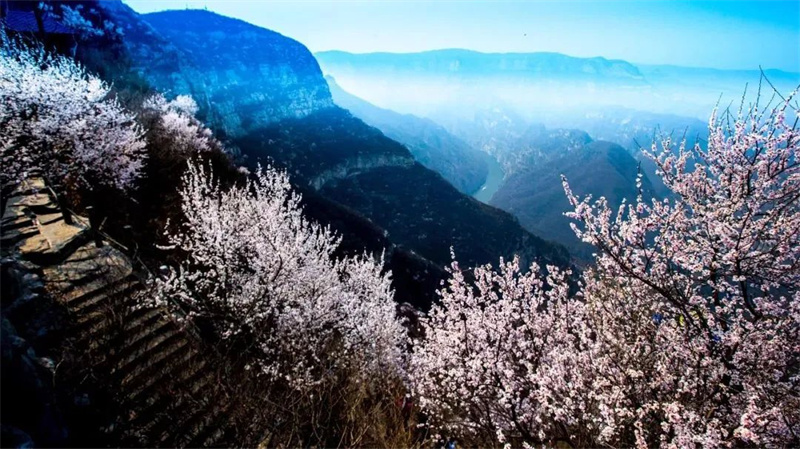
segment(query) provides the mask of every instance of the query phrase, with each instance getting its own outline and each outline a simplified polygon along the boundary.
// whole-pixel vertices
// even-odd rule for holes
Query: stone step
[[[148,427],[147,433],[151,436],[151,445],[156,446],[176,446],[176,444],[172,441],[178,433],[180,429],[198,415],[205,415],[217,400],[213,395],[190,395],[181,395],[177,401],[168,404],[162,411],[157,413],[152,425]]]
[[[128,280],[110,285],[105,288],[97,290],[89,294],[80,296],[67,303],[67,307],[78,316],[78,322],[81,323],[81,318],[85,320],[99,313],[103,313],[102,306],[107,306],[113,308],[115,312],[120,308],[125,309],[127,301],[136,289],[140,287],[140,283],[135,280]]]
[[[108,268],[91,271],[91,266],[83,270],[73,270],[67,275],[78,279],[74,281],[66,280],[63,270],[56,269],[44,269],[44,276],[47,280],[46,287],[59,300],[64,303],[69,303],[83,296],[99,292],[103,290],[111,290],[124,280],[139,281],[132,274],[132,267],[120,267],[112,270]]]
[[[166,322],[165,326],[159,326],[160,332],[147,332],[133,344],[127,347],[120,353],[116,367],[111,374],[123,373],[126,372],[143,358],[155,356],[156,352],[174,350],[177,346],[184,345],[187,343],[184,335],[170,322]]]
[[[10,229],[2,228],[2,236],[0,236],[0,245],[5,249],[15,248],[18,243],[33,237],[39,234],[39,229],[30,220],[24,225]]]
[[[39,179],[20,187],[6,199],[6,207],[0,220],[0,245],[17,253],[25,263],[39,270],[47,292],[70,312],[72,330],[78,350],[87,352],[102,385],[112,389],[113,396],[126,398],[120,404],[125,422],[110,432],[148,444],[167,445],[212,445],[226,438],[231,402],[217,386],[218,373],[210,367],[211,361],[194,340],[195,336],[178,325],[164,308],[139,307],[140,289],[144,288],[134,272],[130,260],[121,252],[108,244],[98,247],[93,240],[95,236],[84,217],[75,216],[74,224],[66,224],[57,203]]]
[[[112,332],[124,335],[124,341],[130,341],[133,335],[137,334],[142,330],[142,326],[150,326],[157,321],[167,319],[160,309],[139,309],[131,311],[127,309],[127,305],[121,305],[122,311],[114,310],[112,306],[106,307],[101,307],[89,314],[84,315],[79,323],[86,332],[94,334],[101,332]],[[119,316],[114,314],[119,312]]]
[[[3,216],[0,220],[0,228],[2,228],[4,236],[9,231],[18,229],[23,228],[30,227],[37,228],[33,220],[33,217],[27,214],[12,214],[7,216]]]
[[[178,382],[185,387],[184,391],[188,396],[193,397],[200,394],[200,390],[207,387],[216,381],[216,376],[207,366],[205,362],[201,364],[188,363],[188,368],[182,371],[175,377],[170,380]],[[142,390],[138,393],[138,397],[147,408],[159,409],[167,404],[175,402],[176,398],[171,395],[163,394],[163,391],[158,384],[152,384],[146,389]]]
[[[38,226],[39,233],[20,241],[17,248],[22,258],[40,265],[56,265],[62,262],[79,248],[89,241],[90,235],[88,226],[77,223],[70,225],[61,220],[45,225]]]
[[[230,445],[223,442],[228,428],[225,426],[216,428],[208,427],[214,431],[202,434],[193,441],[189,443],[186,447],[201,447],[205,448],[220,447],[227,447]]]
[[[57,204],[45,189],[18,189],[8,198],[3,216],[7,216],[23,214],[27,211],[39,215],[54,213],[62,213]]]
[[[226,412],[233,407],[227,406],[224,411],[218,414],[213,421],[208,424],[199,432],[191,438],[182,439],[185,442],[184,447],[214,447],[218,442],[224,438],[230,423],[230,417]]]
[[[221,397],[213,397],[205,402],[205,407],[199,407],[193,410],[188,419],[183,420],[175,427],[162,433],[159,440],[161,444],[176,447],[184,447],[208,426],[214,425],[220,415],[226,412],[229,404],[228,401]]]
[[[179,447],[191,447],[191,443],[203,433],[212,433],[217,429],[224,426],[222,425],[227,423],[227,416],[224,415],[228,411],[230,404],[228,400],[223,400],[211,404],[211,409],[206,414],[197,414],[186,423],[179,431],[175,433],[174,446]]]
[[[41,174],[34,174],[29,177],[19,182],[12,182],[3,186],[4,190],[6,187],[13,188],[12,192],[9,197],[30,195],[41,192],[46,192],[47,187]]]
[[[176,399],[172,393],[176,391],[187,392],[195,388],[187,382],[195,381],[195,376],[200,376],[197,380],[202,380],[203,373],[207,370],[206,365],[198,353],[187,353],[178,360],[173,361],[167,368],[146,377],[140,377],[138,382],[127,390],[128,397],[142,414],[155,413],[159,410],[158,403],[163,406],[173,403]]]
[[[159,433],[158,426],[165,430],[174,420],[173,411],[182,410],[187,403],[196,404],[196,397],[202,393],[199,392],[215,380],[213,373],[201,368],[196,370],[188,370],[173,381],[178,385],[184,385],[189,387],[182,390],[182,394],[176,396],[171,389],[166,386],[151,386],[148,390],[141,393],[139,403],[144,405],[132,423],[133,427],[144,433]]]
[[[126,321],[126,328],[133,330],[148,322],[155,317],[168,318],[164,309],[160,308],[141,307],[134,309],[125,317]]]
[[[76,318],[76,324],[73,329],[75,334],[87,337],[91,337],[104,332],[113,324],[114,318],[104,313],[96,313],[92,314],[82,314]],[[127,328],[133,328],[145,321],[163,313],[161,309],[145,308],[138,308],[131,310],[125,310],[125,314],[121,319]]]
[[[121,384],[126,390],[131,392],[129,397],[135,397],[139,391],[145,389],[153,383],[159,381],[168,373],[171,377],[177,374],[177,369],[199,354],[187,344],[181,346],[171,353],[162,352],[153,357],[146,360],[137,367],[129,371],[121,380]]]
[[[157,315],[151,319],[140,321],[135,328],[125,329],[125,338],[124,342],[126,351],[120,353],[121,356],[135,352],[141,344],[145,343],[146,339],[166,332],[175,327],[175,324],[165,317]]]
[[[37,224],[42,225],[47,225],[63,219],[63,215],[60,213],[49,213],[38,215],[28,212],[22,211],[23,213],[10,214],[0,219],[0,226],[4,232],[15,229],[18,229],[26,227],[32,227],[36,228]]]

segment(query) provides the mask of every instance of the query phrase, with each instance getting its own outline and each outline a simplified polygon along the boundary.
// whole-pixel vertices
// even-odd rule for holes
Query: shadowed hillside
[[[406,145],[416,160],[426,167],[439,173],[461,192],[472,195],[487,181],[489,160],[486,154],[471,147],[460,139],[452,135],[435,122],[408,114],[401,114],[390,110],[377,107],[343,90],[332,77],[326,77],[335,103],[346,109],[366,123],[379,129],[388,137]]]
[[[591,260],[592,248],[578,241],[570,227],[570,220],[562,214],[571,209],[563,189],[560,176],[566,176],[574,192],[581,195],[591,194],[596,198],[605,197],[614,208],[625,199],[629,202],[635,200],[638,193],[635,183],[639,163],[621,146],[608,142],[594,141],[584,132],[565,130],[549,130],[536,126],[529,130],[519,142],[519,151],[509,156],[516,169],[506,180],[492,199],[491,203],[514,214],[526,228],[537,234],[567,246],[576,257],[584,261]],[[652,195],[653,189],[647,176],[643,176],[643,191],[646,199]]]

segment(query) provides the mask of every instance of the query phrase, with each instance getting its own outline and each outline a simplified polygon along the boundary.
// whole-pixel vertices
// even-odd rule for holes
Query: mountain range
[[[579,115],[587,110],[619,107],[655,113],[680,115],[705,120],[718,102],[724,107],[732,102],[738,105],[747,84],[749,85],[747,100],[755,100],[762,73],[758,67],[748,70],[724,70],[668,66],[639,65],[625,61],[600,58],[579,58],[556,53],[483,53],[467,50],[439,50],[416,53],[373,53],[357,54],[338,51],[319,52],[315,54],[324,72],[334,77],[345,90],[381,107],[432,118],[433,114],[469,115],[491,103],[501,102],[527,119],[542,119],[554,114]],[[789,93],[800,84],[800,73],[766,69],[763,73],[780,92]],[[762,88],[771,96],[771,87],[762,81]],[[573,127],[568,122],[560,126]]]
[[[540,124],[527,125],[521,118],[502,115],[502,109],[498,108],[478,116],[472,126],[454,130],[482,150],[477,150],[431,120],[379,108],[341,89],[332,78],[327,78],[335,102],[408,147],[417,158],[455,184],[469,170],[472,153],[481,153],[480,163],[499,165],[501,176],[495,180],[490,193],[483,201],[514,214],[524,227],[535,234],[565,245],[580,263],[591,260],[591,247],[578,241],[564,215],[570,208],[561,184],[560,174],[567,176],[575,193],[580,195],[591,194],[605,197],[611,204],[618,205],[625,198],[632,201],[639,193],[634,180],[641,168],[654,169],[635,144],[650,125],[657,127],[661,118],[665,126],[678,126],[686,123],[680,118],[647,115],[628,118],[619,111],[608,111],[609,116],[618,118],[607,128],[592,129],[610,140],[594,139],[586,132],[576,129],[550,128]],[[643,172],[642,193],[646,198],[666,193],[655,188],[647,175]],[[625,147],[611,142],[611,140],[630,143]],[[459,145],[446,146],[454,141]]]
[[[558,53],[543,52],[535,53],[484,53],[461,49],[445,49],[413,53],[376,53],[356,54],[340,51],[329,51],[316,53],[317,59],[324,68],[329,68],[344,75],[364,72],[394,74],[399,72],[429,74],[449,73],[461,76],[481,76],[486,75],[521,76],[527,78],[568,78],[594,80],[598,79],[634,81],[643,81],[644,78],[636,66],[621,60],[610,60],[601,57],[589,58],[577,58]]]
[[[337,89],[359,98],[361,103],[349,99],[344,103],[355,111],[365,110],[364,101],[375,110],[392,110],[394,115],[383,114],[383,121],[373,125],[385,130],[395,128],[404,114],[413,114],[418,120],[429,119],[470,147],[490,155],[500,166],[502,175],[483,200],[515,215],[527,230],[567,246],[578,259],[589,260],[588,248],[576,240],[563,213],[568,207],[558,175],[568,175],[577,193],[606,197],[614,208],[625,198],[632,201],[638,193],[634,183],[638,171],[643,173],[643,195],[664,198],[671,194],[656,175],[656,164],[645,154],[655,142],[658,151],[661,140],[669,136],[673,144],[704,145],[708,134],[708,118],[714,106],[734,108],[758,98],[759,84],[765,97],[773,87],[787,94],[800,84],[800,74],[774,70],[761,70],[723,70],[669,66],[639,65],[625,61],[600,58],[580,58],[554,53],[483,53],[467,50],[451,49],[413,53],[376,53],[356,54],[339,51],[328,51],[315,54],[324,73],[336,79]],[[455,176],[429,163],[455,183]]]
[[[602,58],[578,58],[552,53],[485,54],[463,50],[447,50],[401,55],[387,53],[358,55],[335,51],[312,55],[304,45],[279,33],[206,11],[186,10],[139,15],[119,1],[100,3],[110,20],[125,31],[122,43],[128,68],[146,84],[171,96],[188,93],[198,101],[201,117],[236,155],[238,162],[252,169],[259,164],[273,164],[288,171],[295,186],[305,194],[310,217],[333,224],[353,248],[389,249],[389,265],[422,284],[433,285],[450,259],[451,246],[464,264],[476,265],[520,253],[526,262],[537,260],[565,266],[571,262],[564,244],[581,260],[587,260],[585,247],[575,240],[563,215],[566,205],[558,174],[568,175],[577,194],[605,195],[613,205],[638,194],[633,181],[640,168],[645,173],[644,194],[660,197],[669,193],[649,180],[654,170],[639,150],[659,130],[703,141],[704,123],[696,118],[628,107],[629,99],[645,102],[666,92],[683,68],[643,66]],[[754,73],[714,73],[695,69],[687,79],[714,76],[738,80]],[[791,81],[795,74],[768,72],[779,84]],[[405,260],[403,267],[394,266],[395,260]],[[576,114],[576,104],[586,105]]]

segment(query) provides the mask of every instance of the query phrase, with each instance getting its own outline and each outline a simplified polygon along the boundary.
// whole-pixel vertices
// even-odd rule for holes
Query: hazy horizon
[[[256,2],[244,0],[126,0],[127,4],[141,14],[172,9],[205,9],[279,32],[304,44],[314,53],[335,50],[353,53],[411,53],[449,49],[461,49],[487,53],[559,53],[581,58],[600,57],[612,60],[622,60],[639,65],[671,65],[729,70],[777,69],[790,72],[800,73],[800,1],[656,1],[652,2],[614,1],[593,2],[511,1],[385,1],[379,2],[318,0],[314,1],[276,1]]]
[[[461,51],[489,55],[539,54],[553,54],[576,58],[587,59],[601,58],[611,62],[626,62],[638,67],[658,67],[656,66],[696,69],[705,69],[725,71],[759,71],[759,67],[749,68],[722,68],[706,66],[695,66],[667,63],[642,63],[638,61],[607,57],[603,55],[587,56],[580,56],[554,51],[531,51],[527,52],[515,51],[510,51],[506,52],[502,51],[482,51],[465,48],[453,47],[448,48],[438,48],[411,52],[389,51],[368,51],[362,52],[333,49],[317,51],[311,51],[314,55],[326,53],[332,53],[337,52],[358,55],[371,55],[376,54],[399,55],[408,55],[426,53],[453,51]],[[800,67],[795,70],[786,70],[778,68],[768,67],[760,67],[765,71],[771,71],[775,70],[792,74],[796,74],[800,75]]]

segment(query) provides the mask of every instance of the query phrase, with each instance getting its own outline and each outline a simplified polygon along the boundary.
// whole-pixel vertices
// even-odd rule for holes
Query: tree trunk
[[[99,219],[98,214],[94,206],[88,206],[87,209],[92,236],[94,240],[96,247],[100,248],[104,246],[103,239],[99,229],[101,224],[101,220]]]
[[[55,194],[58,205],[62,213],[63,217],[65,223],[70,225],[74,224],[74,222],[71,211],[69,210],[66,202],[63,197],[63,195]]]

